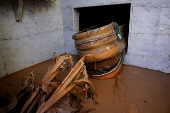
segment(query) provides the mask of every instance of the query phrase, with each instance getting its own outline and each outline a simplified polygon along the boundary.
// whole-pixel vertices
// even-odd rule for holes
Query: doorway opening
[[[96,28],[104,26],[109,24],[113,22],[116,22],[119,26],[123,25],[123,36],[126,40],[127,46],[128,48],[128,41],[129,31],[130,15],[131,3],[126,3],[122,4],[116,4],[99,6],[87,7],[75,8],[76,11],[78,15],[78,24],[77,22],[78,29],[76,30],[81,31],[85,29],[91,27],[95,29]]]

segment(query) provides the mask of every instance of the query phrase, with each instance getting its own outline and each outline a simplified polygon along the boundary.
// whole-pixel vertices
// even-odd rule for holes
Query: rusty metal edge
[[[118,64],[115,68],[112,68],[114,69],[109,72],[104,74],[98,75],[90,75],[89,74],[90,78],[97,79],[110,79],[115,77],[118,76],[119,72],[120,73],[122,66],[122,62],[123,64],[125,54],[125,50],[123,50],[121,54],[120,60]]]

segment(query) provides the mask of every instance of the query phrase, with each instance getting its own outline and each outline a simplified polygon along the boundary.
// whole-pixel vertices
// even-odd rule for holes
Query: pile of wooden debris
[[[75,66],[73,68],[73,63],[72,59],[71,54],[68,54],[60,56],[56,56],[56,51],[52,56],[52,58],[54,62],[53,63],[49,68],[46,74],[43,79],[39,84],[38,82],[38,86],[35,88],[33,71],[25,81],[21,91],[20,92],[16,97],[9,97],[1,101],[0,112],[23,113],[27,112],[28,113],[34,112],[39,113],[45,113],[43,112],[50,113],[74,113],[72,112],[86,113],[90,111],[91,110],[84,110],[82,105],[81,104],[82,100],[76,95],[81,91],[81,88],[84,93],[85,98],[84,102],[88,99],[86,98],[91,98],[96,105],[97,103],[92,94],[96,94],[94,88],[92,84],[88,79],[88,77],[84,63],[85,58],[83,57],[79,60]],[[71,69],[71,70],[64,80],[61,82],[56,81],[55,76],[61,71],[63,71],[69,67],[70,65]]]

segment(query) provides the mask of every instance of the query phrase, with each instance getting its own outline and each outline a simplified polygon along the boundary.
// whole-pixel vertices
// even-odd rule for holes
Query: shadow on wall
[[[25,11],[28,10],[30,12],[32,12],[32,15],[37,14],[41,14],[45,12],[49,12],[47,11],[51,9],[48,8],[54,7],[52,8],[56,8],[56,5],[52,5],[55,4],[50,2],[52,1],[40,0],[24,0],[23,7],[23,14],[22,19],[24,19],[25,14],[26,16]]]
[[[52,7],[55,8],[56,6],[52,4],[50,0],[46,1],[47,0],[23,0],[23,13],[22,17],[23,19],[25,15],[25,11],[28,10],[30,13],[31,11],[33,15],[34,14],[37,12],[38,13],[36,14],[41,13],[45,11],[46,11],[50,10],[48,9]],[[3,1],[0,1],[0,4],[1,8],[0,6],[1,11],[3,10],[7,10],[5,11],[9,12],[9,10],[13,10],[12,1],[14,0],[7,0]]]
[[[52,39],[55,35],[54,36],[54,31],[59,31],[58,35],[62,35],[62,26],[61,11],[60,2],[51,3],[51,1],[41,0],[24,0],[23,7],[23,17],[22,22],[16,22],[13,9],[11,0],[3,0],[1,1],[0,2],[0,77],[10,74],[17,71],[28,67],[34,65],[43,61],[41,51],[43,51],[40,47],[45,39],[46,37]],[[45,42],[48,44],[47,46],[49,47],[45,47],[43,48],[49,48],[47,49],[48,51],[50,47],[48,45],[52,42]],[[52,52],[49,56],[51,57]],[[45,35],[48,34],[48,36]]]
[[[38,20],[39,18],[40,20],[44,17],[48,18],[51,14],[46,14],[44,13],[49,13],[50,10],[55,8],[56,10],[57,6],[58,5],[54,5],[56,4],[49,2],[51,1],[41,0],[24,0],[23,3],[23,8],[22,21],[28,21],[31,23],[26,22],[22,24],[28,24],[30,28],[35,28],[35,26],[31,25],[29,25]],[[11,0],[2,0],[4,1],[0,1],[0,27],[2,31],[1,32],[0,38],[1,40],[4,39],[5,41],[6,37],[11,38],[15,38],[9,35],[10,34],[14,32],[13,30],[9,31],[8,27],[10,27],[6,25],[10,25],[11,28],[13,25],[17,25],[13,28],[15,28],[20,25],[20,27],[22,27],[21,23],[17,23],[15,20],[14,11],[13,9]],[[22,30],[24,30],[24,28],[23,27],[20,33],[21,34],[22,34]],[[37,26],[37,21],[34,25],[36,24]],[[46,21],[41,21],[44,22]],[[31,34],[33,34],[32,32]],[[14,34],[15,36],[15,33]]]

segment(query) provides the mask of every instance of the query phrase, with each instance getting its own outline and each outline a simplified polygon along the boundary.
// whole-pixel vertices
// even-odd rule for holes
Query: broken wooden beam
[[[11,0],[14,12],[14,15],[17,22],[22,22],[22,10],[23,4],[23,0]]]

